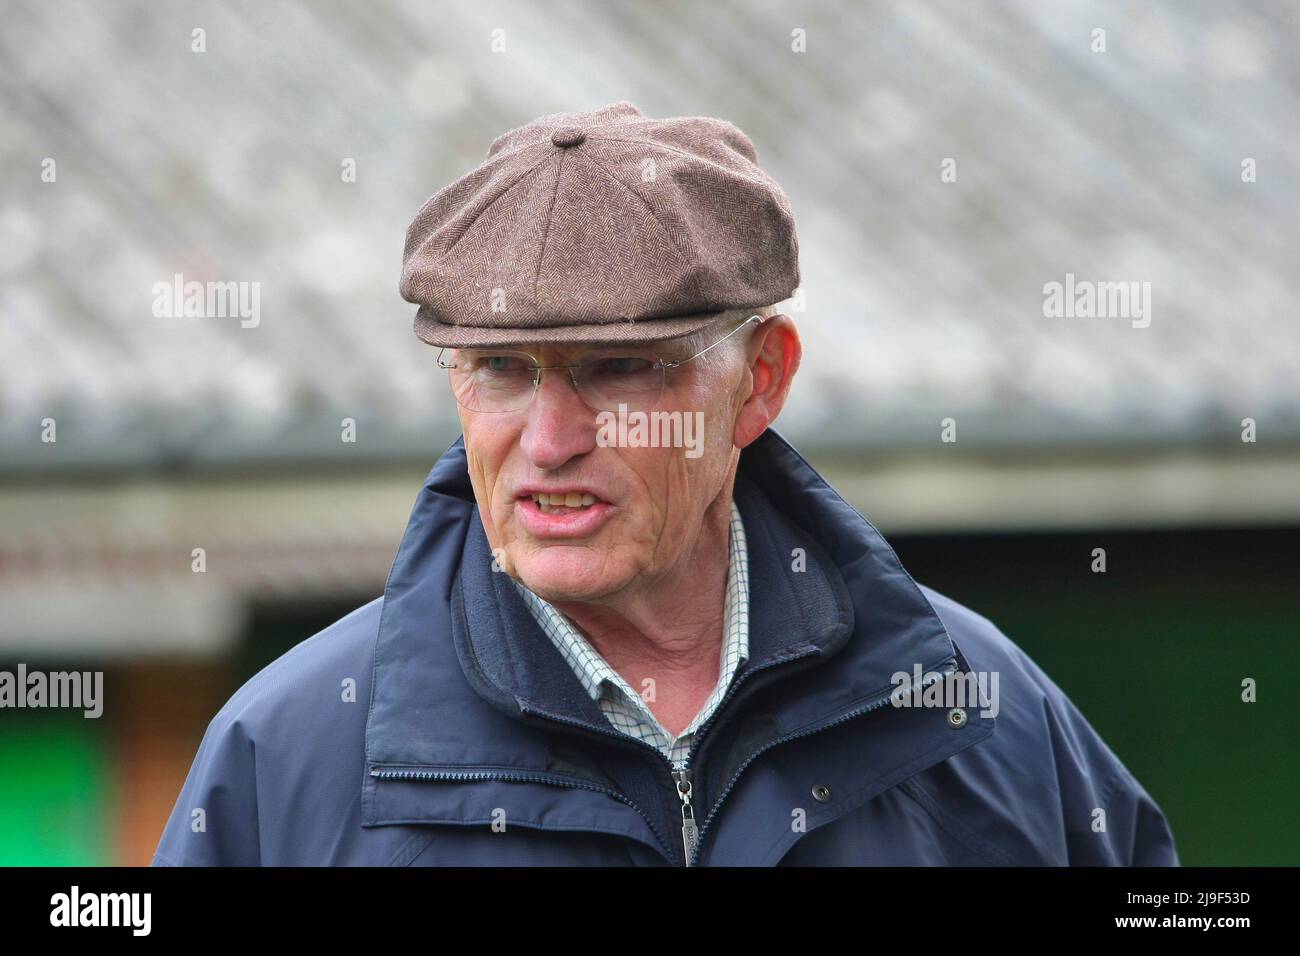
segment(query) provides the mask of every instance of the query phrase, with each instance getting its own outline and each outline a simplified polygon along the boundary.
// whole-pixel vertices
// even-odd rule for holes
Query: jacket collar
[[[519,717],[528,710],[608,734],[608,723],[577,677],[536,624],[503,572],[493,571],[492,557],[474,501],[461,437],[435,463],[418,498],[386,585],[377,640],[366,745],[369,767],[485,767],[546,770],[548,749]],[[748,532],[751,569],[750,658],[744,669],[761,669],[804,656],[823,661],[850,648],[844,666],[815,668],[817,680],[783,701],[775,718],[784,733],[827,722],[891,688],[891,675],[920,664],[928,670],[955,656],[944,626],[877,529],[842,499],[781,435],[770,429],[742,453],[734,493]]]

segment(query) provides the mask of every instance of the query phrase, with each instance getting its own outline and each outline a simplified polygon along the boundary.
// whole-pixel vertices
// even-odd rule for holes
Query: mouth
[[[572,538],[585,537],[595,532],[609,517],[615,509],[614,505],[589,491],[578,489],[548,492],[526,491],[517,497],[516,506],[522,524],[529,533],[540,538]]]
[[[587,509],[598,503],[609,503],[588,492],[568,492],[564,493],[535,493],[522,495],[520,499],[531,499],[541,513],[560,515],[566,514]]]

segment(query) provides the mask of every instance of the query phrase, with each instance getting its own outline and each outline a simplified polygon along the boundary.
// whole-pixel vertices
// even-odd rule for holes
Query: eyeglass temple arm
[[[665,363],[664,368],[675,368],[698,357],[718,345],[747,326],[751,322],[757,320],[761,325],[762,319],[759,315],[752,315],[734,329],[704,349],[686,358],[668,363]]]

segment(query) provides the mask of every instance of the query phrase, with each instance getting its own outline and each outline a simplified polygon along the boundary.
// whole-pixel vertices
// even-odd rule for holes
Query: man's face
[[[546,370],[530,405],[519,412],[475,412],[459,406],[470,477],[489,542],[506,571],[549,602],[592,601],[650,586],[689,559],[700,531],[702,514],[719,495],[734,457],[733,430],[750,379],[741,351],[724,342],[726,350],[716,362],[693,361],[666,372],[663,392],[651,411],[677,412],[703,431],[692,435],[694,447],[621,447],[598,442],[602,418],[582,401],[564,369]],[[520,347],[544,366],[573,363],[588,347]],[[586,495],[589,507],[543,506],[534,496]],[[679,343],[666,342],[658,351],[668,360],[686,355]]]

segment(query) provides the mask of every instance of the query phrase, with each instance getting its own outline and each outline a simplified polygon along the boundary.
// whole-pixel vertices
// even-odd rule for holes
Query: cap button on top
[[[557,129],[552,133],[551,140],[554,145],[560,147],[567,147],[576,146],[585,141],[586,134],[580,127],[572,126],[565,126]]]

